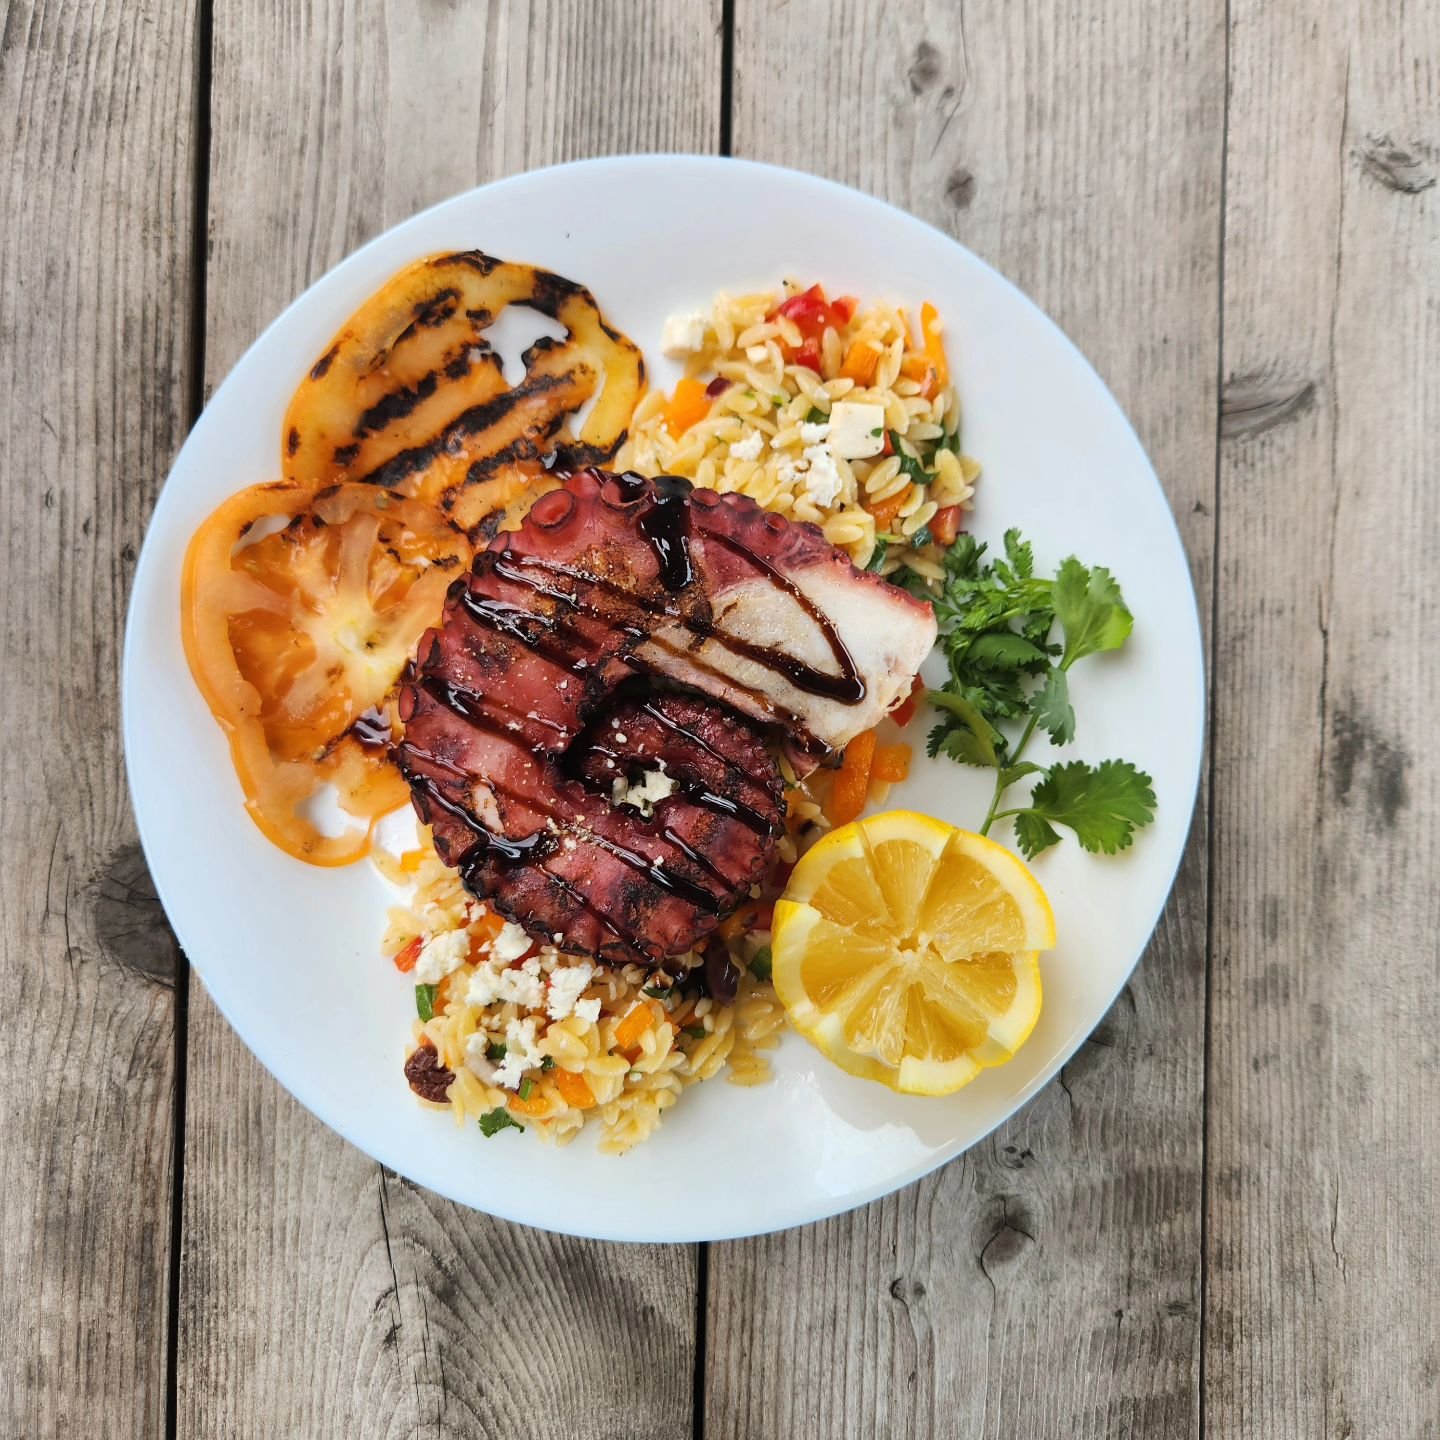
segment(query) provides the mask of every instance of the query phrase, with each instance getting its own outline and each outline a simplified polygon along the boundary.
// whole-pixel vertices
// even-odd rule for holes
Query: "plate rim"
[[[1127,413],[1085,354],[1056,321],[1008,277],[942,228],[884,199],[826,177],[764,161],[702,153],[642,152],[591,157],[522,171],[461,190],[381,230],[315,278],[257,333],[206,401],[172,460],[152,506],[127,598],[120,681],[122,746],[126,782],[140,842],[153,885],[186,959],[229,1026],[273,1080],[315,1118],[370,1159],[409,1179],[413,1176],[386,1154],[390,1146],[361,1142],[323,1096],[308,1097],[284,1078],[234,1020],[170,918],[172,911],[154,861],[131,759],[140,723],[136,656],[140,647],[136,599],[159,560],[150,538],[175,472],[194,443],[206,410],[272,332],[286,323],[315,289],[342,271],[358,268],[398,230],[421,225],[439,212],[482,194],[580,171],[691,168],[757,172],[832,193],[877,212],[887,224],[923,227],[961,254],[968,264],[982,268],[1060,347],[1119,424],[1158,493],[1175,548],[1184,561],[1183,587],[1191,622],[1185,638],[1198,698],[1197,743],[1186,790],[1188,813],[1175,841],[1175,852],[1139,949],[1118,979],[1092,1025],[1004,1103],[992,1122],[963,1142],[942,1148],[874,1183],[815,1204],[777,1208],[763,1217],[724,1226],[686,1226],[683,1215],[661,1238],[639,1225],[627,1229],[587,1224],[583,1208],[565,1228],[540,1222],[505,1203],[478,1205],[439,1178],[413,1181],[468,1209],[550,1233],[621,1243],[684,1244],[749,1238],[816,1223],[862,1207],[913,1184],[981,1144],[1053,1080],[1116,1003],[1154,939],[1189,848],[1208,745],[1209,694],[1202,619],[1190,559],[1171,501]]]

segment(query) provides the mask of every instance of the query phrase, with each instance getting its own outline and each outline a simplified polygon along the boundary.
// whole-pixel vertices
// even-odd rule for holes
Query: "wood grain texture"
[[[0,8],[0,329],[0,522],[4,607],[0,614],[0,848],[0,1013],[7,1023],[0,1051],[0,1436],[72,1436],[77,1425],[137,1437],[164,1433],[177,956],[141,859],[121,765],[116,681],[128,588],[147,513],[186,423],[195,20],[189,5],[12,3]]]
[[[1149,952],[1121,1001],[1052,1087],[988,1141],[934,1177],[852,1216],[769,1239],[713,1247],[709,1257],[706,1436],[1192,1436],[1198,1429],[1206,868],[1203,806],[1177,888]],[[895,201],[952,233],[1017,281],[1077,339],[1135,421],[1178,515],[1207,617],[1212,581],[1224,36],[1220,3],[1166,7],[1116,0],[1097,8],[1026,4],[738,2],[735,50],[735,153],[816,169]],[[790,84],[790,65],[804,54],[807,84]]]
[[[191,1009],[179,1366],[179,1432],[184,1435],[351,1437],[411,1435],[672,1437],[691,1434],[696,1271],[694,1250],[618,1247],[573,1241],[496,1222],[414,1189],[332,1136],[264,1075],[197,987]],[[367,7],[323,0],[286,7],[221,0],[215,14],[206,373],[212,387],[274,312],[359,242],[424,205],[506,172],[591,153],[646,148],[714,149],[719,119],[719,3],[454,5],[434,0]]]
[[[1440,680],[1434,657],[1439,624],[1440,504],[1434,480],[1440,459],[1440,6],[1333,2],[1299,10],[1244,1],[1233,5],[1223,340],[1227,434],[1221,450],[1221,605],[1216,637],[1215,926],[1212,1009],[1207,1347],[1208,1413],[1214,1434],[1274,1437],[1440,1436],[1440,1041],[1440,785],[1432,758]]]

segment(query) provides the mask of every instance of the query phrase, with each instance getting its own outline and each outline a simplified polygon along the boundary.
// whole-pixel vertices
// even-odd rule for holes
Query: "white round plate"
[[[1191,817],[1203,737],[1202,651],[1194,595],[1176,527],[1150,464],[1116,402],[1066,337],[1011,284],[940,232],[874,199],[811,176],[733,160],[675,156],[603,159],[517,176],[442,203],[371,242],[319,281],[263,333],[216,393],[185,444],[157,504],[136,574],[124,658],[124,740],[139,829],[158,890],[189,960],[236,1031],[277,1079],[322,1120],[375,1158],[425,1186],[497,1216],[576,1235],[643,1241],[717,1240],[788,1227],[838,1213],[904,1186],[975,1143],[1045,1084],[1100,1020],[1140,958],[1173,880]],[[1087,661],[1072,675],[1080,758],[1127,757],[1154,776],[1158,819],[1123,856],[1089,856],[1069,837],[1035,865],[1057,912],[1060,946],[1041,960],[1046,1003],[1037,1028],[1016,1059],[947,1099],[904,1098],[840,1072],[792,1033],[782,1041],[773,1084],[745,1090],[719,1080],[689,1089],[651,1141],[619,1158],[598,1154],[589,1133],[560,1149],[509,1131],[489,1139],[415,1103],[400,1073],[413,1015],[413,986],[378,951],[390,890],[368,863],[337,871],[307,867],[270,846],[246,816],[223,737],[192,683],[182,651],[178,607],[181,561],[192,531],[227,494],[278,474],[281,419],[294,387],[349,314],[397,269],[425,253],[471,248],[548,267],[591,287],[609,319],[642,346],[657,385],[674,379],[659,350],[666,315],[706,307],[715,292],[777,288],[785,275],[822,281],[830,293],[938,305],[964,416],[964,448],[984,465],[972,526],[987,541],[1019,525],[1047,568],[1072,552],[1117,574],[1137,622],[1124,652]],[[972,828],[985,814],[988,777],[949,761],[921,761],[889,800]]]

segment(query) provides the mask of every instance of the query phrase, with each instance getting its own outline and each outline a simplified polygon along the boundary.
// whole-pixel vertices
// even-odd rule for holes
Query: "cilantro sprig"
[[[1029,859],[1061,840],[1057,825],[1069,829],[1085,850],[1113,854],[1130,846],[1135,831],[1152,822],[1156,804],[1151,777],[1124,760],[1107,760],[1093,766],[1079,759],[1045,766],[1024,758],[1037,729],[1061,747],[1076,738],[1076,718],[1069,691],[1068,671],[1082,659],[1122,647],[1134,624],[1117,582],[1105,567],[1087,568],[1073,557],[1064,560],[1052,580],[1035,576],[1032,547],[1013,529],[1005,533],[1004,556],[985,561],[987,546],[962,533],[944,557],[945,576],[935,606],[950,674],[942,689],[926,695],[943,716],[928,738],[928,753],[995,770],[995,789],[980,833],[986,834],[998,819],[1013,818],[1018,846]],[[1035,780],[1026,804],[1001,809],[1003,797],[1012,786],[1025,779]],[[1014,744],[1005,727],[1022,727]]]

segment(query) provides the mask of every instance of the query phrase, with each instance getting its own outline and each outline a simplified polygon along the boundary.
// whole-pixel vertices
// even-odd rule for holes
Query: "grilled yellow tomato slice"
[[[645,380],[639,348],[608,325],[585,287],[537,267],[500,261],[477,251],[431,256],[401,270],[357,310],[302,381],[291,402],[282,431],[283,474],[290,480],[315,486],[358,479],[436,504],[473,536],[479,524],[539,476],[541,456],[555,443],[566,443],[581,463],[603,463],[619,449]],[[511,387],[485,332],[512,305],[528,307],[565,327],[564,339],[539,339],[524,353],[525,376]],[[599,390],[598,399],[574,436],[562,428]]]
[[[471,558],[469,542],[435,508],[368,485],[348,484],[313,493],[306,485],[284,482],[252,486],[225,501],[194,534],[182,575],[182,628],[188,663],[205,700],[225,731],[250,815],[273,842],[295,857],[320,865],[347,864],[367,853],[375,819],[407,801],[408,789],[388,758],[383,739],[386,709],[404,667],[424,633],[440,619],[446,588]],[[341,809],[369,823],[337,837],[323,834],[301,808],[327,783],[335,785]]]

